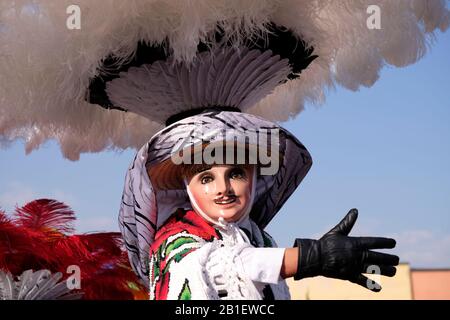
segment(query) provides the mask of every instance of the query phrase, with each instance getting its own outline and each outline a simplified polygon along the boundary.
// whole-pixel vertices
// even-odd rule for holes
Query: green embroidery
[[[160,259],[158,259],[158,257],[154,255],[155,259],[153,259],[153,269],[154,279],[158,279],[158,278],[160,274]]]
[[[189,247],[182,250],[176,254],[171,257],[167,262],[165,267],[163,270],[163,274],[164,274],[169,270],[170,266],[170,265],[174,260],[176,263],[180,262],[184,255],[188,253],[188,252],[192,250],[192,247]]]
[[[185,279],[185,281],[183,285],[182,290],[179,295],[178,299],[181,300],[191,300],[191,291],[189,287],[189,283],[188,279]]]
[[[169,258],[170,253],[174,250],[186,244],[193,244],[198,241],[192,237],[188,235],[189,236],[182,236],[175,239],[168,243],[167,240],[162,243],[158,249],[156,253],[156,257],[154,265],[154,272],[155,278],[160,275],[165,275],[169,270],[172,261],[178,262],[182,259],[184,255],[188,253],[194,247],[190,246],[182,250],[176,254]],[[166,260],[165,266],[161,270],[161,261]]]
[[[264,231],[262,231],[262,235],[264,244],[264,247],[273,247],[273,244],[271,239],[269,235]]]
[[[166,246],[165,253],[166,258],[170,253],[172,250],[176,249],[185,244],[190,243],[194,243],[197,241],[191,237],[187,236],[185,236],[177,238]]]
[[[160,275],[160,264],[163,259],[163,249],[165,246],[166,241],[164,241],[160,247],[158,249],[153,256],[154,257],[153,262],[153,268],[154,278],[157,279]]]
[[[166,247],[167,241],[168,240],[164,240],[159,247],[157,251],[157,255],[159,260],[161,260],[165,258],[165,252],[164,248]]]
[[[174,254],[173,258],[177,263],[182,259],[184,255],[188,253],[188,252],[192,250],[192,248],[190,247],[188,248],[186,248],[181,251],[175,255]]]

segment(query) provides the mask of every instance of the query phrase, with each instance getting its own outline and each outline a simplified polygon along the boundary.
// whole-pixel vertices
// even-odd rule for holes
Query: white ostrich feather
[[[284,121],[301,113],[305,102],[323,103],[326,89],[340,85],[352,90],[373,85],[378,79],[380,71],[384,65],[403,66],[413,63],[423,56],[431,43],[436,30],[444,31],[448,28],[450,17],[445,0],[193,0],[101,0],[1,0],[0,6],[0,143],[17,139],[25,139],[27,153],[37,148],[48,139],[57,139],[66,158],[76,160],[82,152],[96,152],[110,148],[140,147],[149,137],[164,126],[155,119],[156,110],[149,119],[140,114],[103,109],[85,102],[86,89],[91,78],[98,74],[102,59],[113,53],[125,61],[133,55],[139,41],[155,44],[167,43],[172,50],[174,62],[195,63],[198,41],[208,42],[219,24],[237,45],[251,35],[263,35],[269,22],[286,27],[313,46],[318,57],[302,74],[300,78],[287,82],[269,90],[273,83],[257,92],[245,93],[241,87],[226,86],[222,96],[217,90],[210,90],[213,82],[206,82],[206,90],[187,84],[207,74],[218,81],[213,66],[205,64],[194,73],[181,75],[187,80],[181,88],[183,96],[175,96],[174,100],[188,102],[190,106],[208,101],[215,101],[245,105],[246,111],[276,121]],[[81,8],[81,30],[66,29],[67,7],[76,3]],[[381,11],[381,30],[368,30],[366,22],[369,15],[366,10],[371,5],[378,5]],[[161,94],[158,98],[147,93],[146,99],[157,102],[155,106],[161,108],[168,99],[161,97],[164,88],[160,85],[156,90]],[[169,92],[174,92],[179,84],[169,78]],[[122,101],[133,98],[123,93],[118,99]],[[224,71],[219,72],[223,75],[230,76]],[[241,101],[244,96],[249,99]]]

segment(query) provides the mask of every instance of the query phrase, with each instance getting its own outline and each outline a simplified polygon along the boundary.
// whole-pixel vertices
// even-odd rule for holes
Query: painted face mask
[[[217,165],[195,175],[189,179],[185,178],[184,181],[189,198],[195,212],[201,216],[210,223],[224,228],[227,222],[233,222],[238,224],[248,218],[250,212],[254,201],[256,180],[256,168],[230,165]]]

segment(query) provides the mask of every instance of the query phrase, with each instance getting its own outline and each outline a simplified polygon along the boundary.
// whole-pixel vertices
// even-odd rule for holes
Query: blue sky
[[[414,267],[441,268],[450,266],[450,32],[437,34],[436,42],[424,58],[414,65],[404,68],[385,67],[379,80],[374,86],[354,92],[339,88],[328,93],[326,103],[319,107],[309,105],[297,118],[283,124],[303,142],[312,155],[314,163],[310,172],[267,229],[281,246],[291,246],[296,237],[319,237],[336,223],[352,208],[359,208],[360,216],[351,235],[387,236],[397,238],[397,248],[392,251],[400,256],[401,261],[410,263]],[[106,152],[82,155],[79,161],[72,162],[63,158],[56,142],[48,142],[30,155],[25,155],[23,141],[17,141],[8,148],[0,150],[0,207],[11,214],[16,204],[20,206],[36,198],[53,198],[64,202],[73,208],[78,217],[77,228],[78,232],[99,231],[118,231],[117,216],[126,170],[136,151],[130,149],[120,152]]]

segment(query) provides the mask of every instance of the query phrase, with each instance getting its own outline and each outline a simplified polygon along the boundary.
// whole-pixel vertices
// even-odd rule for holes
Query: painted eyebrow
[[[209,170],[214,166],[211,165],[207,165],[199,169],[196,173],[197,174],[202,173]]]
[[[230,169],[229,167],[229,171],[233,170],[237,170],[236,169],[241,171],[245,173],[246,172],[246,168],[242,166],[238,165],[233,165]]]
[[[199,175],[199,178],[203,177],[203,175],[208,174],[214,175],[215,174],[210,171],[213,167],[213,165],[212,165],[205,167],[195,173],[194,175]],[[240,172],[246,175],[247,174],[245,168],[245,167],[238,165],[231,165],[228,169],[227,167],[226,173],[230,173],[232,171],[236,170],[240,170]]]
[[[209,175],[210,176],[214,177],[214,174],[213,173],[208,170],[210,169],[206,169],[196,174],[197,176],[198,174],[198,179],[200,180],[204,177]]]

